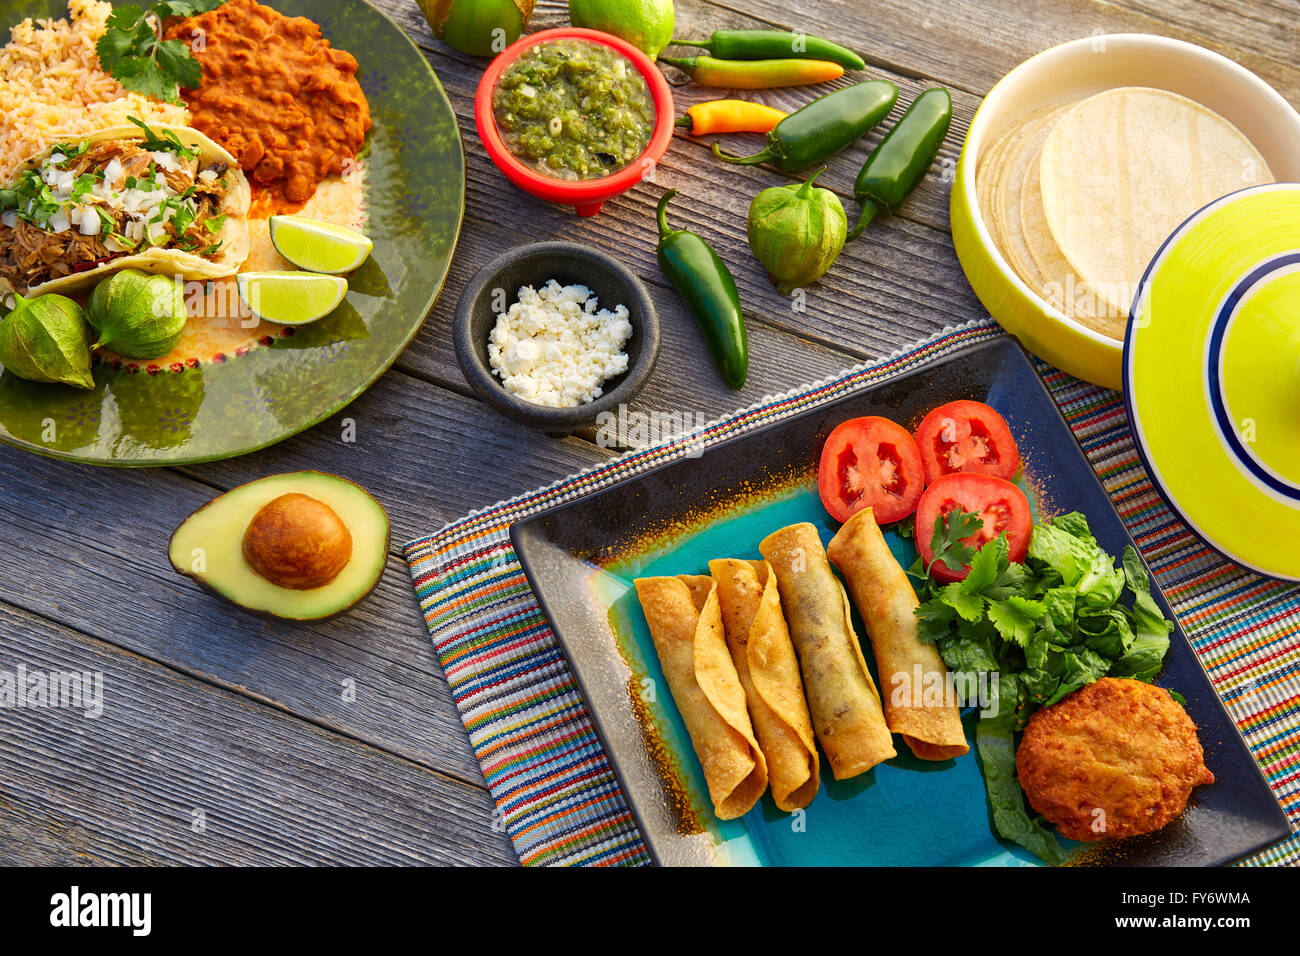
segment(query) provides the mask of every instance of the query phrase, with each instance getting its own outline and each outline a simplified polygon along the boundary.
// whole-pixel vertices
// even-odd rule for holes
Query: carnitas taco
[[[75,141],[56,144],[21,165],[0,193],[0,285],[24,294],[73,293],[93,286],[107,275],[128,268],[195,279],[212,279],[235,274],[248,256],[250,185],[233,156],[199,131],[188,128],[151,128],[132,118],[133,125],[106,129]]]

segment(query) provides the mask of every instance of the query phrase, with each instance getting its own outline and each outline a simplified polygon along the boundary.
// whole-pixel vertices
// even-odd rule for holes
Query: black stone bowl
[[[636,276],[613,257],[578,244],[563,242],[544,242],[517,247],[502,254],[479,271],[462,294],[457,308],[453,333],[458,362],[468,382],[484,400],[511,419],[557,436],[594,425],[600,415],[630,402],[648,380],[657,361],[660,347],[660,322],[648,290]],[[613,309],[621,304],[627,307],[634,334],[625,347],[629,360],[628,371],[605,382],[602,395],[590,403],[574,407],[551,408],[524,401],[507,391],[493,372],[488,357],[488,340],[497,320],[497,307],[507,308],[516,301],[521,286],[541,287],[553,278],[563,285],[584,284],[598,297],[600,309]]]

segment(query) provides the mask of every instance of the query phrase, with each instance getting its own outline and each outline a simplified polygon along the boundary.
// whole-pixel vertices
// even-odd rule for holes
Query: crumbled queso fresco
[[[491,367],[509,392],[530,403],[550,407],[572,407],[591,402],[602,394],[603,383],[627,370],[629,361],[624,349],[633,332],[627,307],[620,304],[612,311],[598,310],[598,300],[588,287],[580,285],[562,286],[554,279],[538,290],[530,286],[519,289],[518,300],[499,316],[487,344]]]

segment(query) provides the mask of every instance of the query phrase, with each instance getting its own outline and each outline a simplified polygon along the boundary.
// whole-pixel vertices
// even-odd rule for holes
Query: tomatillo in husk
[[[81,307],[73,300],[57,294],[46,294],[28,300],[15,293],[13,310],[0,322],[0,362],[8,373],[29,381],[64,384],[86,389],[94,388],[91,372],[91,351],[85,318]]]
[[[419,5],[436,36],[457,50],[475,56],[495,56],[520,37],[527,26],[536,0],[419,0]]]
[[[93,348],[106,347],[128,359],[150,359],[162,357],[172,351],[180,341],[187,319],[183,284],[178,278],[168,275],[148,274],[136,269],[126,269],[100,282],[92,294],[87,306],[86,319],[99,336]]]
[[[753,253],[767,269],[777,290],[784,295],[813,283],[826,273],[842,252],[846,242],[848,230],[847,216],[840,199],[832,191],[814,186],[816,179],[824,172],[824,168],[804,183],[770,188],[758,194],[752,202],[748,219],[748,238]]]

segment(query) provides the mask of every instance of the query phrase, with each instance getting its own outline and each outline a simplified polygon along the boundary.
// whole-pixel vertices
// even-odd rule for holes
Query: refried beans
[[[255,188],[270,194],[272,206],[289,211],[310,199],[320,180],[349,171],[344,165],[355,158],[371,125],[369,106],[356,77],[358,61],[346,51],[333,49],[312,20],[300,17],[288,17],[252,0],[230,0],[214,11],[170,24],[165,36],[188,43],[204,74],[199,89],[182,91],[194,125],[233,153]]]

